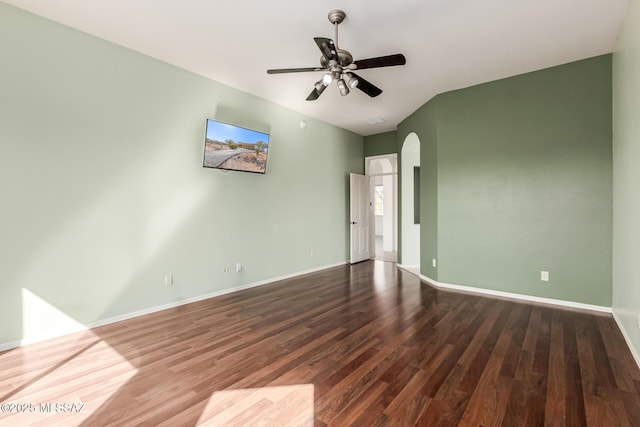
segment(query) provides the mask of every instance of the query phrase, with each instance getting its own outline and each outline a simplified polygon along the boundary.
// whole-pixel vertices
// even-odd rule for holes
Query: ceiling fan
[[[328,15],[328,19],[334,26],[335,33],[334,40],[322,37],[314,37],[315,41],[322,54],[320,61],[320,67],[290,68],[284,69],[267,69],[268,74],[292,73],[299,72],[324,71],[325,73],[322,78],[314,84],[314,88],[305,100],[310,101],[317,100],[328,85],[335,81],[342,96],[347,95],[351,89],[357,88],[371,97],[375,97],[381,94],[382,90],[355,73],[354,70],[401,65],[407,63],[403,54],[390,55],[354,61],[351,53],[338,47],[338,26],[346,16],[345,12],[341,10],[331,10]]]

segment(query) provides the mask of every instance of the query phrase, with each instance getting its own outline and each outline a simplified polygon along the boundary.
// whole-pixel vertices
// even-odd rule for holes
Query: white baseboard
[[[420,265],[408,265],[397,263],[397,267],[405,270],[411,273],[415,274],[419,276],[420,269]]]
[[[218,291],[160,305],[108,318],[98,320],[94,322],[84,324],[72,329],[69,329],[45,336],[27,337],[17,341],[0,343],[0,351],[3,351],[46,340],[63,336],[97,327],[106,325],[153,313],[187,304],[220,296],[248,289],[265,285],[279,281],[347,264],[347,261],[332,264],[292,273],[252,283],[229,288]]]
[[[397,263],[397,267],[408,270],[411,269],[420,269],[420,265],[408,265]]]
[[[528,295],[473,287],[450,284],[439,282],[439,287],[446,289],[492,296],[503,298],[532,302],[578,309],[608,313],[612,313],[611,307],[602,306],[564,300],[542,297]],[[420,275],[422,279],[424,276]]]
[[[565,307],[608,313],[612,313],[611,307],[588,304],[578,302],[555,299],[501,291],[475,287],[450,284],[439,282],[421,274],[417,274],[421,280],[438,289],[445,289],[463,292],[503,298],[528,302],[532,302]],[[411,270],[404,266],[398,264],[397,266],[415,274]]]
[[[629,349],[635,361],[640,369],[640,355],[633,345],[629,335],[622,321],[619,316],[615,310],[613,310],[612,313],[615,321],[624,338]]]

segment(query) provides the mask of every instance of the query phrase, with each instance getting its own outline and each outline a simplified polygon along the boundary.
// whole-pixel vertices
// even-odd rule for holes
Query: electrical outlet
[[[236,262],[236,272],[241,272],[243,268],[242,264],[238,262],[237,264]]]
[[[229,273],[229,267],[227,266],[225,266],[223,270],[224,275],[228,275]]]
[[[435,268],[437,267],[437,263],[436,259],[432,259],[432,267]]]
[[[547,271],[541,271],[540,274],[540,280],[546,282],[550,281],[549,280],[549,272]]]
[[[314,257],[314,251],[312,250],[311,249],[309,257],[312,258]]]
[[[172,274],[169,274],[165,275],[165,286],[170,286],[174,284],[173,281],[173,276]]]
[[[638,316],[638,327],[640,330],[640,313]]]

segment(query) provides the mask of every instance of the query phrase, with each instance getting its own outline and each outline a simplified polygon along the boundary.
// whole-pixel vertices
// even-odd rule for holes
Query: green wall
[[[364,137],[364,156],[374,156],[397,153],[397,148],[398,148],[396,139],[397,135],[396,131],[387,132]]]
[[[613,57],[613,102],[614,131],[613,147],[614,151],[613,166],[613,308],[635,353],[636,360],[640,365],[640,262],[640,184],[640,128],[638,124],[640,113],[640,1],[630,0],[627,15]]]
[[[0,192],[2,196],[0,250],[3,280],[0,290],[0,344],[55,335],[72,329],[78,323],[84,324],[288,274],[342,262],[348,258],[348,172],[363,173],[363,141],[362,137],[156,60],[0,3],[0,150]],[[267,175],[220,171],[202,168],[205,118],[214,118],[271,133]],[[174,286],[163,285],[166,274],[174,274]],[[235,262],[243,263],[244,271],[235,273]],[[309,124],[304,130],[297,125],[302,118]],[[223,267],[230,266],[232,273],[223,275]]]
[[[422,142],[421,156],[422,168],[421,273],[442,282],[606,306],[611,306],[612,162],[611,133],[611,55],[607,55],[438,95],[398,126],[400,139],[414,130]],[[550,271],[550,283],[540,282],[540,270]],[[437,274],[431,266],[432,257],[438,260]]]

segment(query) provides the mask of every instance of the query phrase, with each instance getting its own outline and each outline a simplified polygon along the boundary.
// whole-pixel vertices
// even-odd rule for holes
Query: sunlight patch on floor
[[[275,386],[258,388],[220,391],[213,393],[200,417],[198,424],[208,426],[244,426],[249,425],[272,426],[314,426],[314,387],[311,383],[301,385]]]
[[[56,347],[48,347],[41,344],[36,344],[19,348],[7,354],[7,357],[20,358],[23,363],[9,372],[3,372],[3,378],[0,382],[0,399],[3,406],[0,416],[0,426],[9,425],[39,425],[46,426],[65,425],[79,425],[113,397],[139,371],[107,343],[89,330],[79,336],[70,336],[70,342]],[[96,368],[101,360],[110,360],[109,365],[103,370]]]

